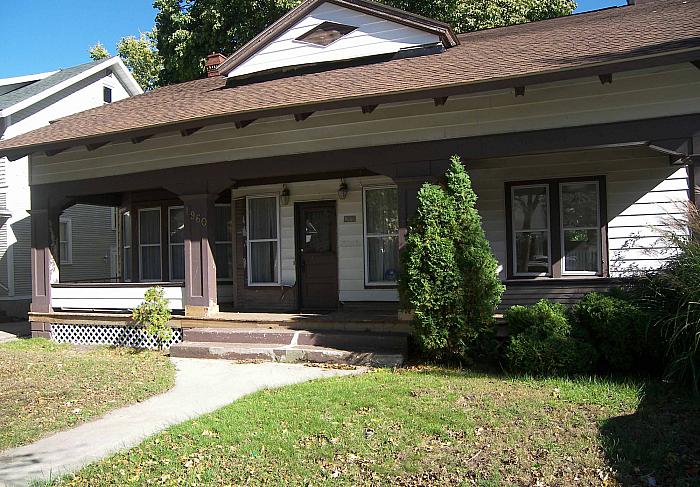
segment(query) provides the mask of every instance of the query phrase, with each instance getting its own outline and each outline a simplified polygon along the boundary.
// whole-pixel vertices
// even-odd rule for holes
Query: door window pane
[[[368,273],[370,282],[396,282],[398,273],[398,237],[369,237],[367,240]]]
[[[251,283],[273,283],[277,281],[277,264],[277,242],[268,241],[268,242],[250,242],[251,266]]]
[[[305,253],[323,253],[332,251],[332,228],[333,216],[330,209],[309,210],[303,212],[305,219],[305,241],[303,245]]]

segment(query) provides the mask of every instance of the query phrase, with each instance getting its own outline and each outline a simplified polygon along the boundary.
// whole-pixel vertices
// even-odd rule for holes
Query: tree
[[[205,73],[204,66],[206,56],[213,52],[220,52],[228,56],[300,2],[295,0],[155,0],[157,36],[157,48],[163,58],[162,84],[169,84],[199,78]],[[465,32],[550,18],[570,14],[576,6],[574,0],[438,0],[384,0],[385,4],[449,23],[456,32]]]
[[[477,197],[472,188],[470,179],[458,156],[453,156],[446,177],[445,187],[426,183],[419,191],[416,215],[411,223],[402,257],[402,272],[400,278],[400,288],[403,305],[414,312],[414,324],[417,341],[422,348],[436,358],[458,357],[467,359],[472,357],[480,341],[493,325],[493,314],[505,289],[498,276],[498,263],[493,255],[481,225],[481,219],[475,207]]]
[[[116,47],[117,53],[132,74],[139,85],[145,90],[150,90],[160,86],[160,74],[163,68],[163,60],[156,47],[156,29],[140,34],[139,38],[128,36],[121,38]],[[110,52],[100,42],[89,48],[90,59],[99,60],[110,57]]]

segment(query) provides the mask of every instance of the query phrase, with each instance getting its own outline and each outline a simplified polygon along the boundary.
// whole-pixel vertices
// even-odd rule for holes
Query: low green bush
[[[173,337],[173,329],[167,324],[171,318],[171,312],[169,308],[167,299],[164,296],[164,288],[157,286],[148,289],[145,293],[143,302],[132,311],[132,319],[137,323],[143,325],[146,333],[155,337],[161,349],[165,343]]]
[[[573,375],[590,373],[594,370],[597,362],[597,352],[591,344],[579,338],[578,334],[573,332],[567,310],[563,305],[545,300],[541,300],[534,305],[528,307],[522,306],[514,306],[505,312],[505,317],[510,337],[504,352],[507,367],[511,372],[538,375]]]
[[[586,295],[571,309],[578,325],[587,332],[599,353],[601,361],[599,368],[602,372],[625,373],[642,369],[648,369],[648,361],[653,355],[647,346],[646,334],[649,322],[648,315],[637,305],[619,296],[602,294],[593,292]]]

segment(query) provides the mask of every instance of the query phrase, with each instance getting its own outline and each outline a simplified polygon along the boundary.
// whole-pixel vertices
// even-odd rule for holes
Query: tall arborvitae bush
[[[475,207],[477,198],[467,173],[458,156],[453,156],[444,187],[427,183],[419,190],[416,215],[411,223],[402,255],[402,269],[400,285],[403,306],[414,313],[415,336],[422,349],[436,359],[460,358],[471,359],[483,338],[492,330],[494,310],[500,301],[504,288],[498,276],[498,263],[492,253],[481,226],[481,219]]]

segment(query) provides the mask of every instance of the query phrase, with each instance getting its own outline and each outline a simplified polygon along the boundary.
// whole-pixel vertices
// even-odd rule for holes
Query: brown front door
[[[299,285],[300,308],[307,310],[327,310],[337,308],[338,300],[338,276],[336,226],[336,206],[335,201],[322,201],[318,202],[300,203],[295,204],[296,214],[295,224],[296,232],[296,246],[297,278]]]

